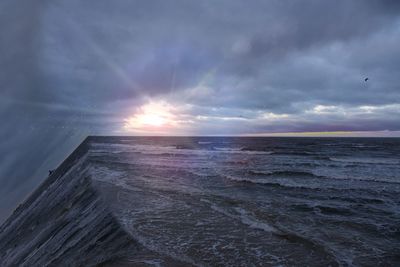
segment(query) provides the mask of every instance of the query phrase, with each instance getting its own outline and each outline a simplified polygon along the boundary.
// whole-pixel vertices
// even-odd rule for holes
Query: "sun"
[[[153,126],[157,126],[157,127],[161,126],[165,124],[167,120],[163,117],[158,114],[143,114],[138,116],[138,120],[139,120],[141,124],[146,125]]]
[[[158,102],[150,102],[136,109],[135,114],[131,116],[124,120],[124,129],[128,131],[147,132],[161,132],[168,131],[174,128],[177,124],[177,118],[176,111],[173,106],[165,102],[160,101]]]

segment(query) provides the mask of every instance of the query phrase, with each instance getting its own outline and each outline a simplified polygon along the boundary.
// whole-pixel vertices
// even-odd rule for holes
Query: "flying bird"
[[[366,82],[370,79],[368,77],[363,80]]]

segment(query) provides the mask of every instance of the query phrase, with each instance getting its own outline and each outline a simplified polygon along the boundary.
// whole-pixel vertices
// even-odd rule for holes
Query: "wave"
[[[280,155],[297,156],[319,156],[320,154],[316,152],[300,151],[275,151],[271,154],[276,155]]]
[[[250,170],[247,172],[251,175],[260,176],[269,176],[274,172],[263,171]]]
[[[243,208],[238,207],[231,209],[225,208],[218,205],[217,204],[205,199],[201,199],[201,201],[210,204],[211,209],[228,217],[239,221],[250,228],[270,233],[291,243],[297,243],[314,251],[321,254],[326,258],[328,258],[333,262],[339,262],[334,252],[330,250],[326,243],[320,240],[318,240],[305,236],[300,232],[296,232],[280,225],[278,226],[272,225],[258,218],[251,212]],[[338,209],[337,212],[342,213],[343,211]]]
[[[255,218],[251,215],[244,209],[239,207],[234,208],[235,213],[230,212],[228,209],[218,206],[214,203],[210,201],[205,199],[201,199],[202,202],[205,202],[210,204],[211,209],[228,217],[234,219],[238,220],[242,223],[250,227],[250,228],[262,230],[266,232],[276,233],[277,234],[281,234],[279,230],[276,228],[264,222],[262,222]]]
[[[130,139],[122,139],[118,141],[122,142],[131,142],[134,140]]]
[[[362,204],[385,204],[385,200],[377,198],[369,197],[371,198],[363,197],[346,197],[334,196],[330,196],[329,199],[333,200],[337,200],[342,202],[346,202]]]
[[[211,144],[214,142],[206,141],[200,141],[196,142],[200,145],[204,145]]]
[[[269,172],[261,171],[251,170],[247,172],[251,175],[260,176],[278,176],[291,177],[295,176],[308,177],[320,177],[320,176],[313,174],[315,173],[304,171],[292,171],[288,170],[282,171],[275,171]]]
[[[266,232],[279,233],[280,235],[280,231],[274,227],[264,222],[262,222],[250,215],[247,211],[243,209],[238,207],[234,209],[240,214],[240,219],[242,223],[249,226],[250,228],[262,230]]]
[[[248,147],[244,147],[239,150],[246,151],[264,151],[267,149],[261,148],[256,148]]]
[[[300,188],[310,188],[305,186],[293,183],[293,184],[286,182],[277,181],[265,180],[256,180],[244,177],[239,177],[227,175],[226,174],[225,178],[231,181],[239,183],[247,184],[262,185],[276,187],[281,187]]]
[[[213,147],[213,150],[220,151],[226,151],[231,152],[229,151],[239,152],[243,149],[242,148],[228,147]]]
[[[242,149],[242,151],[253,152],[257,152],[261,153],[261,152],[279,156],[311,156],[320,157],[321,155],[321,154],[317,152],[301,151],[278,151],[262,149]]]
[[[135,228],[131,226],[131,218],[120,217],[120,222],[124,229],[127,229],[127,232],[130,236],[133,239],[137,242],[142,246],[150,251],[153,251],[161,255],[164,255],[171,258],[176,262],[172,263],[172,267],[175,264],[179,266],[202,266],[197,263],[189,256],[175,251],[168,246],[164,246],[159,244],[153,240],[148,238]],[[159,264],[155,265],[159,267]]]
[[[286,148],[278,149],[275,147],[271,149],[270,147],[268,148],[260,148],[248,147],[244,147],[239,150],[243,151],[260,152],[268,152],[269,154],[278,155],[291,155],[306,156],[310,156],[319,155],[319,153],[317,152],[307,151],[303,151],[289,150]]]
[[[335,176],[334,175],[326,176],[320,175],[319,178],[322,178],[331,180],[335,180],[345,182],[343,181],[352,182],[372,183],[373,183],[385,185],[387,184],[398,185],[400,184],[400,181],[395,181],[386,179],[369,177],[357,178],[353,177],[349,177],[343,176],[345,177]]]
[[[322,214],[327,215],[342,215],[346,216],[354,214],[354,212],[347,208],[342,207],[338,207],[326,206],[318,205],[314,207]]]
[[[373,145],[357,144],[352,144],[351,147],[354,148],[377,148],[380,146]]]
[[[289,177],[267,177],[263,179],[256,179],[248,177],[241,177],[229,175],[224,175],[223,177],[233,182],[245,184],[250,184],[284,188],[311,189],[319,189],[342,190],[368,190],[370,189],[374,191],[379,190],[379,192],[387,192],[387,188],[390,187],[390,192],[400,192],[399,182],[390,181],[368,180],[349,178],[334,178],[314,175],[314,177],[307,177],[313,180],[296,179],[292,179]],[[320,181],[313,179],[314,178],[321,179]],[[371,188],[372,184],[374,185],[373,190]],[[325,183],[330,180],[332,182]],[[374,188],[378,185],[378,189]]]
[[[186,152],[179,152],[178,150],[184,148],[178,148],[177,150],[175,146],[158,146],[154,145],[136,144],[119,144],[97,143],[93,143],[90,149],[90,153],[97,153],[101,154],[104,153],[109,154],[132,153],[138,153],[146,155],[174,156],[176,156],[179,154],[188,153]]]
[[[123,144],[101,143],[92,143],[90,151],[96,153],[110,153],[133,152],[140,152],[144,154],[167,155],[166,153],[174,154],[177,153],[186,153],[194,154],[198,153],[202,154],[207,153],[229,153],[252,154],[272,154],[272,151],[260,150],[248,150],[241,147],[212,147],[212,150],[206,149],[202,147],[191,144],[179,144],[171,146],[161,146],[142,144]],[[199,140],[198,144],[210,144],[213,142],[200,142]]]
[[[243,147],[239,149],[242,151],[247,152],[261,152],[271,154],[275,153],[269,148],[257,148],[247,147]]]
[[[233,165],[248,165],[251,163],[247,160],[239,160],[235,161],[227,161],[223,162],[226,164]]]
[[[94,150],[104,148],[112,149],[113,148],[131,148],[134,146],[129,144],[124,144],[106,143],[96,143],[94,142],[90,144],[91,151],[92,150]]]
[[[391,165],[400,164],[399,160],[394,159],[390,158],[384,159],[386,158],[360,158],[352,157],[347,158],[329,157],[329,159],[330,161],[346,163],[353,163],[358,164],[356,163],[363,164],[376,164]]]
[[[213,150],[218,152],[229,153],[247,154],[254,155],[269,155],[273,153],[272,151],[262,150],[247,150],[243,148],[239,147],[213,147]]]
[[[280,227],[281,233],[276,234],[282,238],[292,243],[298,243],[322,255],[327,259],[332,262],[337,263],[332,266],[340,266],[339,262],[340,262],[334,250],[331,249],[327,243],[317,239],[312,238],[305,236],[299,232],[299,233],[286,229],[282,229],[282,227]],[[347,265],[351,266],[353,265],[349,264]]]
[[[177,149],[186,149],[190,150],[195,149],[197,148],[191,145],[185,145],[179,144],[174,147]]]
[[[316,184],[310,183],[300,182],[300,183],[293,180],[283,179],[275,179],[271,180],[263,179],[254,179],[238,177],[227,175],[223,177],[233,182],[243,184],[256,185],[272,187],[279,188],[298,189],[311,190],[324,188],[325,189],[337,189],[336,187],[328,186],[323,186],[322,185],[322,188],[320,183],[314,183]],[[349,188],[347,189],[351,189],[353,188]]]

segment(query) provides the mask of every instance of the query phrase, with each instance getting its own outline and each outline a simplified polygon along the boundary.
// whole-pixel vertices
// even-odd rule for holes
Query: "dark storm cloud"
[[[0,117],[2,121],[0,150],[4,156],[0,162],[0,220],[45,177],[47,170],[54,167],[88,134],[120,134],[124,118],[149,99],[162,99],[177,107],[184,106],[182,118],[197,123],[188,133],[197,134],[232,134],[296,131],[369,130],[400,130],[399,114],[400,92],[398,80],[400,69],[400,2],[395,0],[291,1],[287,0],[253,1],[165,1],[157,0],[135,1],[130,0],[50,1],[5,0],[0,3],[0,98]],[[363,79],[367,76],[371,79],[366,83]]]

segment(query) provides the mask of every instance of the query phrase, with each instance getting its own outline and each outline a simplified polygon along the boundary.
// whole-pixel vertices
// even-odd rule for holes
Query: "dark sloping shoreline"
[[[86,139],[57,169],[23,204],[18,207],[6,222],[2,226],[0,230],[0,260],[3,266],[92,266],[114,258],[120,258],[141,248],[122,228],[107,208],[101,197],[91,185],[91,181],[85,170],[88,164],[85,160],[85,155],[88,149],[88,139]]]
[[[183,266],[182,262],[157,253],[146,248],[140,244],[124,230],[108,205],[106,196],[94,186],[92,178],[88,170],[90,162],[87,158],[91,142],[94,137],[87,137],[71,154],[13,213],[0,228],[0,258],[1,266],[148,266],[145,261],[149,258],[157,258],[167,266]]]

